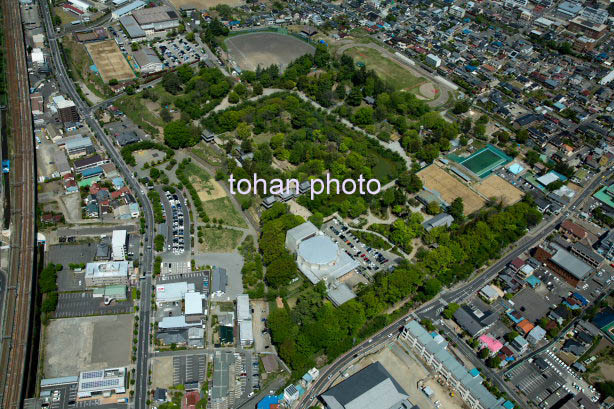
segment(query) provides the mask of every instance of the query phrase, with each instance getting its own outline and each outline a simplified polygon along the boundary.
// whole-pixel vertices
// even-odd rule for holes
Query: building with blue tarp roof
[[[277,396],[273,396],[269,395],[262,399],[257,405],[257,409],[270,409],[271,405],[274,405],[279,404],[279,397]]]
[[[98,166],[86,169],[82,172],[82,179],[87,179],[91,177],[97,176],[103,173],[103,169],[99,166]]]
[[[535,288],[541,284],[541,282],[538,278],[533,275],[532,275],[528,277],[524,280],[533,288]]]
[[[584,306],[588,305],[588,300],[578,292],[574,292],[573,294],[572,292],[572,297],[581,302],[582,305]]]

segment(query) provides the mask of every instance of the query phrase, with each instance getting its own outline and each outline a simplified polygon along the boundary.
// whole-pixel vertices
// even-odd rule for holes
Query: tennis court
[[[460,162],[464,167],[468,169],[482,179],[486,177],[497,168],[510,162],[513,159],[492,145],[489,145],[464,160]]]

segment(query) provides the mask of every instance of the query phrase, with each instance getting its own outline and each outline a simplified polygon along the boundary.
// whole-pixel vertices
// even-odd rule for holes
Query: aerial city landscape
[[[263,409],[614,409],[614,2],[598,0],[1,0],[0,69],[0,330],[0,408]]]

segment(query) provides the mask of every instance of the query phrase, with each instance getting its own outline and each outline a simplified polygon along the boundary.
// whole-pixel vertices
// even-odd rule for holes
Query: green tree
[[[374,110],[370,107],[359,107],[353,116],[352,121],[353,122],[358,125],[368,125],[374,123]]]
[[[169,110],[165,107],[161,109],[160,113],[160,117],[163,121],[167,123],[171,121],[172,120],[172,116]]]
[[[463,99],[465,100],[457,101],[455,104],[452,110],[453,113],[457,115],[462,114],[468,112],[469,109],[471,105],[471,102],[467,99]]]
[[[444,317],[448,319],[452,319],[454,315],[454,314],[460,307],[460,305],[456,303],[449,303],[446,307],[443,312]]]
[[[259,82],[255,82],[252,86],[252,92],[254,93],[252,94],[257,96],[262,95],[263,91],[263,87],[261,83]]]
[[[360,88],[358,87],[353,87],[350,91],[346,99],[347,104],[351,106],[359,106],[362,100],[362,92]]]
[[[441,213],[441,209],[440,204],[435,201],[431,201],[426,207],[426,213],[430,215],[436,215]]]
[[[464,218],[464,203],[462,197],[457,197],[451,202],[449,210],[449,214],[454,217],[455,220],[461,222]]]
[[[481,359],[485,359],[489,357],[489,352],[488,348],[484,348],[479,351],[479,358]]]
[[[173,149],[177,149],[185,147],[190,146],[193,141],[192,133],[190,129],[185,122],[180,120],[176,120],[168,123],[164,128],[164,139],[166,144]]]
[[[164,250],[165,237],[161,234],[159,234],[155,236],[154,240],[155,250],[159,252]]]

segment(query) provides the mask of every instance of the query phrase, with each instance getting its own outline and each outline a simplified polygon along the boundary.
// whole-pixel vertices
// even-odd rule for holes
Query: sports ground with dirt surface
[[[104,41],[86,44],[86,47],[104,82],[109,82],[112,78],[121,81],[132,79],[136,77],[130,66],[124,57],[117,44],[113,39]]]
[[[484,206],[485,200],[458,179],[450,174],[445,170],[435,164],[433,164],[417,173],[418,177],[422,180],[424,187],[438,192],[446,202],[451,203],[455,198],[460,197],[463,199],[464,207],[464,214],[468,215],[478,210]]]
[[[521,200],[523,195],[519,189],[497,175],[491,175],[476,185],[476,190],[486,197],[501,199],[506,206],[513,204]]]
[[[266,68],[272,65],[278,65],[282,72],[290,62],[307,53],[314,54],[316,49],[311,45],[297,38],[287,35],[270,32],[263,32],[261,33],[253,33],[243,34],[227,38],[225,41],[228,51],[229,56],[234,60],[241,69],[254,71],[259,67]]]

